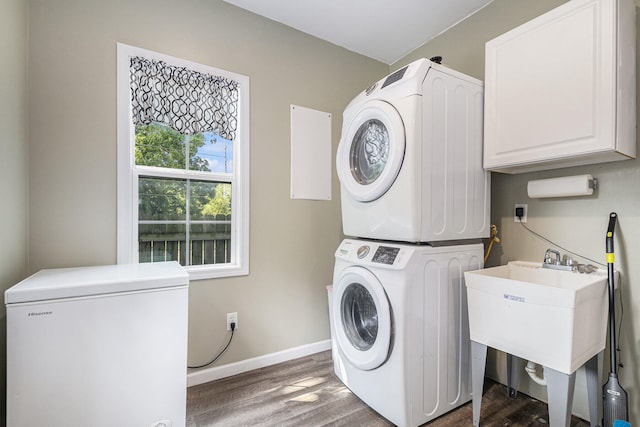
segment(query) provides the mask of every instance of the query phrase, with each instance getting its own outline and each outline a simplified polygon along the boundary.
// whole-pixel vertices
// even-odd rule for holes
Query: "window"
[[[188,269],[191,279],[199,279],[248,274],[249,184],[249,83],[248,77],[118,43],[118,100],[118,214],[117,237],[118,263],[153,262],[175,260]]]

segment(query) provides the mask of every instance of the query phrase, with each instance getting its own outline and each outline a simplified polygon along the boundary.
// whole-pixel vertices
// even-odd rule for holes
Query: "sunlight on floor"
[[[320,398],[319,394],[313,393],[308,393],[297,397],[289,400],[289,401],[304,402],[309,403],[318,401]]]
[[[327,377],[307,377],[292,384],[282,387],[280,393],[284,395],[293,393],[299,391],[301,391],[307,388],[323,383],[327,381]],[[291,400],[296,400],[295,398]]]
[[[324,377],[307,377],[290,384],[283,387],[279,390],[280,394],[285,395],[303,391],[306,389],[328,382],[328,378]],[[338,387],[325,387],[318,391],[306,393],[291,398],[287,402],[308,402],[306,403],[317,402],[320,398],[321,391],[327,394],[352,393],[346,387],[342,386]]]

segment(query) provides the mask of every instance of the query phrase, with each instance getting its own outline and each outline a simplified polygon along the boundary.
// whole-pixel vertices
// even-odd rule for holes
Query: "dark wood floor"
[[[275,426],[281,427],[344,426],[389,427],[393,425],[363,403],[334,376],[330,350],[302,358],[189,388],[187,394],[187,426]],[[520,393],[515,401],[507,398],[505,386],[487,380],[482,406],[481,423],[482,427],[497,426],[548,426],[547,405]],[[471,402],[429,423],[429,427],[458,426],[472,426]],[[588,427],[588,422],[573,417],[571,427]]]

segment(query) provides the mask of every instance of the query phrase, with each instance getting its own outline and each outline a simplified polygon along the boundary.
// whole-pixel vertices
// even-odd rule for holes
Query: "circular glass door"
[[[361,185],[369,185],[375,181],[383,172],[388,160],[389,154],[389,133],[386,126],[378,119],[370,119],[360,125],[353,139],[349,155],[350,165],[350,169],[354,179]]]
[[[365,287],[358,283],[352,283],[346,288],[342,297],[341,307],[342,311],[343,327],[347,337],[353,346],[362,351],[368,351],[374,344],[378,334],[378,315],[374,300]]]
[[[342,136],[338,149],[336,164],[339,178],[344,188],[355,200],[367,202],[375,200],[384,194],[391,186],[395,180],[402,164],[405,148],[405,134],[402,120],[396,109],[388,103],[378,100],[374,100],[366,103],[350,122]]]
[[[389,353],[391,341],[391,313],[386,294],[378,279],[369,271],[361,267],[354,266],[346,269],[340,276],[337,285],[334,284],[334,309],[333,311],[337,345],[350,363],[362,370],[369,370],[377,368],[387,360]]]

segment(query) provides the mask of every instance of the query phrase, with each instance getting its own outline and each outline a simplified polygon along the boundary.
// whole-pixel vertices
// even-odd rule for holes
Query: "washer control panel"
[[[386,266],[396,269],[403,267],[414,252],[413,248],[403,245],[395,245],[391,243],[387,243],[371,241],[361,241],[353,239],[345,239],[341,244],[335,254],[336,258],[344,259],[360,265],[368,265],[381,267]]]
[[[379,263],[383,264],[392,265],[395,261],[401,248],[397,247],[379,246],[373,256],[372,261],[374,263]]]

